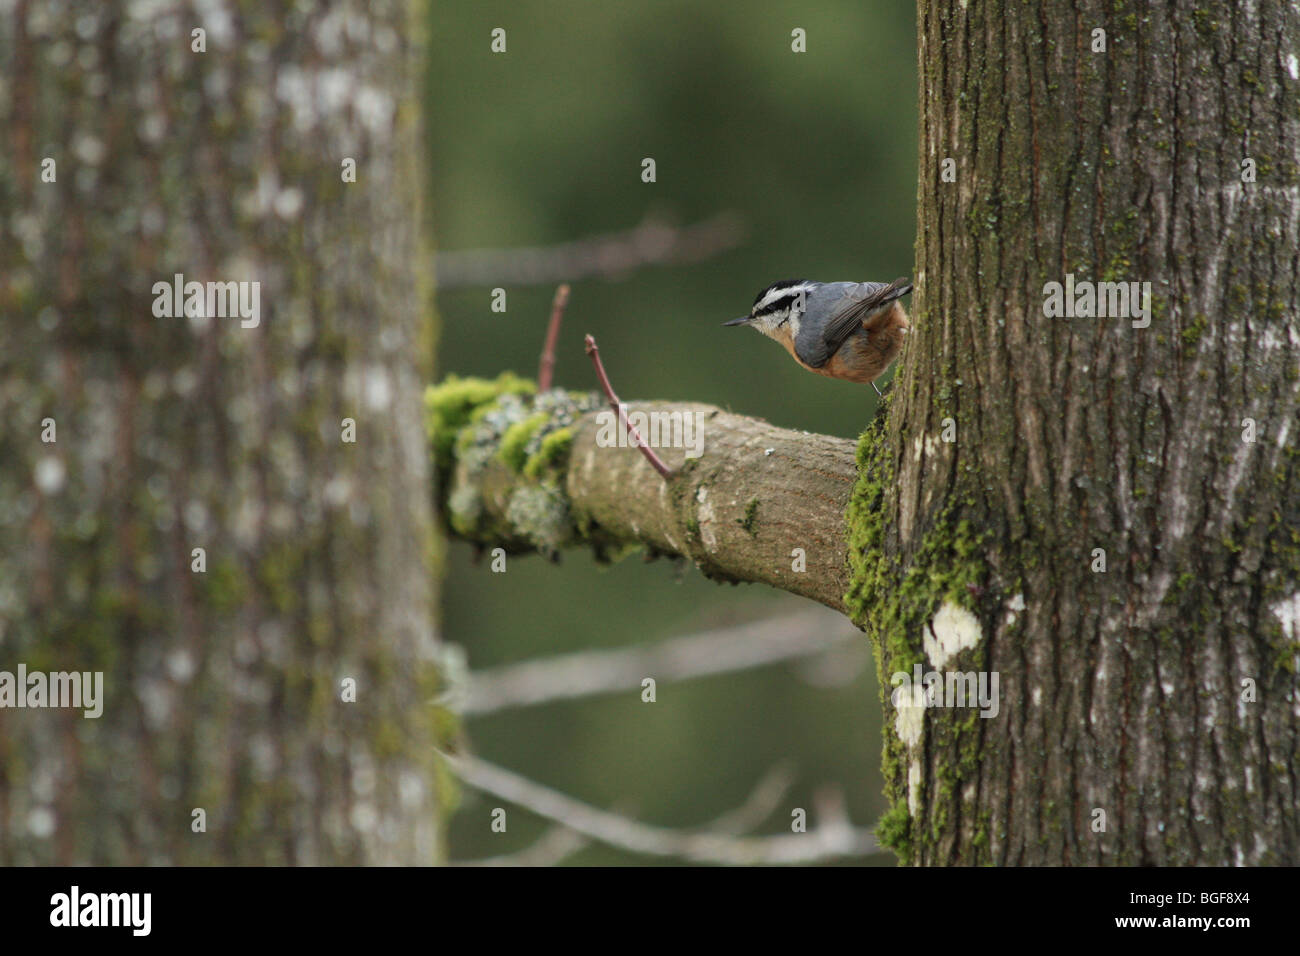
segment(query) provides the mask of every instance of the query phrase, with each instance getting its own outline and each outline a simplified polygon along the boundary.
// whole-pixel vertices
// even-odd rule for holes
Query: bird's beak
[[[748,315],[742,316],[723,323],[724,326],[735,326],[745,324],[751,321],[751,316]]]

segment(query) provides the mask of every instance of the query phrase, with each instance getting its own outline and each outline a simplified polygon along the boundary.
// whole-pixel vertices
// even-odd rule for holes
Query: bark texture
[[[6,864],[429,863],[437,857],[436,800],[431,769],[432,524],[419,394],[428,374],[427,292],[417,278],[420,182],[413,94],[413,30],[405,2],[0,3],[0,362],[0,669],[103,671],[103,717],[84,720],[80,711],[0,709],[0,861]],[[260,281],[260,323],[245,329],[238,317],[157,317],[153,283],[184,281]],[[355,160],[356,182],[344,182],[344,160]],[[346,678],[356,680],[355,703],[343,699]],[[355,442],[346,441],[343,419],[355,421]],[[56,179],[42,180],[50,157]]]
[[[1300,624],[1300,11],[1292,3],[973,3],[923,0],[919,4],[921,132],[915,322],[889,423],[876,437],[854,505],[855,612],[880,638],[882,679],[913,667],[999,672],[1003,699],[997,718],[978,719],[971,710],[927,708],[919,721],[899,712],[885,750],[894,807],[885,829],[904,858],[919,864],[1256,864],[1300,862],[1300,695],[1297,691]],[[1044,286],[1078,279],[1151,282],[1151,325],[1138,329],[1126,318],[1046,318]],[[1244,159],[1254,159],[1257,181],[1243,181]],[[955,160],[955,182],[942,176],[947,158]]]

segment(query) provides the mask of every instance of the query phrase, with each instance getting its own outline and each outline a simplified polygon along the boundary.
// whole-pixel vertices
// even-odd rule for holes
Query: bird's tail
[[[886,304],[910,293],[914,289],[909,277],[899,277],[871,297],[877,306]]]
[[[873,293],[856,306],[856,310],[862,318],[863,327],[869,330],[881,322],[888,313],[887,307],[893,302],[912,291],[913,287],[909,277],[900,277]]]

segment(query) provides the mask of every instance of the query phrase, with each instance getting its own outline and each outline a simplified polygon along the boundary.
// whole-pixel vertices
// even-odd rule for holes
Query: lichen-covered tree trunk
[[[998,672],[1002,698],[996,718],[958,707],[890,710],[885,767],[894,804],[884,830],[906,859],[921,864],[1211,864],[1300,862],[1300,644],[1300,10],[1283,0],[1244,4],[1053,2],[1035,4],[921,0],[919,22],[921,114],[916,321],[894,404],[851,508],[856,585],[851,602],[881,642],[881,676],[923,670]],[[1150,282],[1150,317],[1087,317],[1085,281]],[[1049,318],[1052,282],[1073,284],[1073,313]]]
[[[418,263],[420,209],[411,14],[405,2],[0,4],[0,588],[0,670],[103,672],[102,717],[85,719],[80,710],[0,708],[0,863],[425,863],[438,856],[427,667],[433,644],[429,468],[419,405],[431,348]],[[220,316],[220,300],[188,313],[159,299],[177,274],[192,282],[246,283],[245,313]]]

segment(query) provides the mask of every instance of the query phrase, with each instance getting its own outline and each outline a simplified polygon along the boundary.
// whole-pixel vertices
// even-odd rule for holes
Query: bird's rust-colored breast
[[[799,361],[803,367],[826,376],[861,384],[870,383],[883,374],[900,352],[909,326],[906,313],[896,301],[890,307],[871,319],[861,331],[855,332],[822,368],[812,368]],[[786,346],[793,356],[792,346]]]

